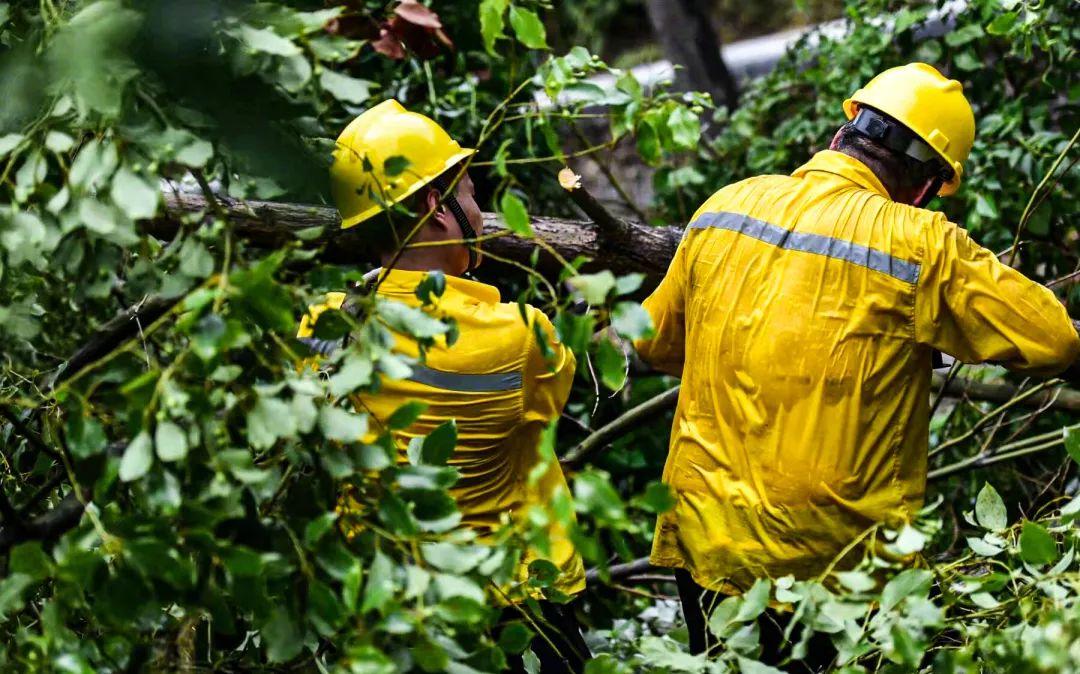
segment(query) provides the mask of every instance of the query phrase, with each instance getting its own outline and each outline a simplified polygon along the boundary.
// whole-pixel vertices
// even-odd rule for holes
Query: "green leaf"
[[[625,354],[609,339],[602,339],[597,343],[596,364],[600,375],[600,379],[604,386],[614,391],[620,390],[626,381],[627,373],[627,362]]]
[[[145,181],[125,166],[121,166],[113,177],[111,194],[112,201],[129,217],[133,219],[143,219],[152,217],[156,214],[160,196],[159,190]]]
[[[972,48],[961,52],[954,57],[953,62],[958,69],[970,72],[980,70],[984,65]]]
[[[395,300],[380,300],[378,304],[379,314],[392,330],[421,339],[429,338],[444,334],[449,330],[449,325],[431,316],[421,309],[409,306]]]
[[[509,191],[505,191],[500,200],[500,212],[508,229],[522,237],[531,238],[535,235],[530,223],[528,213],[522,200]]]
[[[592,274],[582,274],[571,278],[568,282],[575,294],[589,304],[595,306],[600,306],[605,303],[608,295],[617,284],[614,274],[607,270]]]
[[[294,437],[298,431],[296,418],[290,405],[278,398],[266,396],[260,396],[254,406],[246,415],[246,424],[248,441],[255,449],[266,449],[272,446],[278,439]]]
[[[643,120],[638,126],[636,130],[636,141],[638,150],[643,160],[650,165],[656,165],[660,160],[661,156],[659,136],[656,129],[651,122],[647,120]]]
[[[457,428],[455,420],[451,419],[435,428],[423,441],[421,448],[421,461],[426,464],[440,466],[445,465],[455,449],[457,440]]]
[[[73,94],[87,107],[108,117],[119,116],[127,83],[140,72],[128,56],[128,45],[143,20],[142,13],[126,7],[116,0],[104,0],[88,4],[64,24],[60,22],[60,29],[51,43],[45,56],[50,66],[52,78],[51,88],[54,93]]]
[[[366,612],[372,610],[382,611],[393,594],[395,585],[393,579],[393,564],[390,559],[380,551],[377,551],[371,566],[368,571],[366,583],[364,589],[361,611]]]
[[[108,206],[95,199],[87,198],[80,201],[79,209],[79,217],[86,228],[98,234],[105,235],[112,233],[116,228],[116,213]]]
[[[612,485],[606,474],[593,470],[588,470],[578,474],[573,483],[573,489],[575,505],[579,512],[587,513],[604,522],[611,523],[623,522],[626,518],[626,511],[621,498]]]
[[[479,17],[481,33],[485,50],[492,56],[498,56],[494,48],[496,40],[504,36],[504,17],[510,0],[482,0],[479,6]]]
[[[965,44],[984,36],[984,32],[981,26],[977,24],[968,24],[958,29],[948,33],[943,37],[946,44],[952,47],[957,47]]]
[[[8,133],[0,138],[0,158],[4,158],[22,142],[25,136],[19,133]]]
[[[370,99],[372,89],[378,88],[377,83],[344,75],[329,69],[324,69],[320,75],[319,81],[321,86],[337,100],[354,104],[360,104]]]
[[[876,583],[872,576],[862,571],[844,571],[835,573],[836,577],[843,586],[855,593],[866,593],[871,591],[876,587]]]
[[[672,135],[672,140],[678,148],[689,150],[697,147],[701,137],[700,119],[689,108],[680,105],[674,108],[668,118],[668,128]]]
[[[975,510],[976,518],[981,527],[994,531],[998,531],[1007,527],[1007,514],[1005,505],[1000,496],[990,484],[986,483],[977,496]]]
[[[297,657],[303,648],[303,637],[299,626],[287,608],[279,605],[273,611],[268,621],[261,629],[262,642],[266,650],[266,656],[270,662],[285,662]]]
[[[1016,23],[1019,14],[1015,11],[998,14],[991,23],[986,26],[986,32],[991,35],[1005,35],[1011,30]]]
[[[768,579],[758,578],[751,589],[742,595],[742,599],[737,613],[734,619],[739,622],[748,622],[757,619],[764,611],[768,605],[771,591],[771,583]]]
[[[930,571],[923,569],[905,569],[888,582],[882,592],[881,607],[882,611],[889,611],[907,597],[925,597],[929,591],[934,577]]]
[[[519,7],[511,4],[509,14],[510,23],[518,40],[527,47],[531,49],[547,49],[546,32],[543,24],[536,13],[530,10]]]
[[[442,297],[446,287],[446,281],[445,276],[441,270],[434,270],[427,273],[414,290],[414,295],[425,305],[433,305],[436,299]]]
[[[1080,425],[1068,427],[1063,429],[1065,447],[1068,454],[1075,462],[1080,463]]]
[[[32,577],[23,573],[11,573],[0,581],[0,620],[3,620],[22,609],[24,604],[23,599],[23,592],[32,585],[34,581]]]
[[[982,539],[974,537],[967,537],[967,542],[972,551],[981,556],[988,557],[992,557],[1002,552],[1003,548],[992,544]]]
[[[347,443],[359,442],[367,432],[367,420],[366,416],[350,412],[340,407],[327,406],[321,409],[319,417],[319,427],[324,436],[329,439]]]
[[[619,302],[613,307],[611,324],[617,334],[624,338],[634,340],[652,337],[655,333],[650,314],[637,302]]]
[[[38,581],[50,576],[55,566],[50,558],[44,551],[40,541],[29,541],[12,547],[9,554],[7,573],[24,574]]]
[[[80,413],[70,415],[67,426],[66,433],[68,445],[73,456],[80,459],[88,458],[104,451],[107,441],[103,428],[99,422],[92,417],[85,417]]]
[[[1042,565],[1054,562],[1058,557],[1058,552],[1056,544],[1053,538],[1046,528],[1036,522],[1024,522],[1019,540],[1020,546],[1020,556],[1026,562],[1033,565]]]
[[[192,278],[205,278],[214,272],[214,258],[206,246],[202,243],[194,239],[188,239],[183,244],[179,253],[179,269],[183,274]]]
[[[634,505],[653,513],[663,513],[673,508],[676,502],[673,492],[668,485],[660,481],[652,481],[646,487],[643,493],[634,499]]]
[[[383,168],[385,174],[390,177],[394,177],[399,175],[405,171],[411,164],[410,160],[406,157],[401,155],[397,155],[387,158],[384,162]]]
[[[195,138],[185,145],[176,153],[175,158],[176,162],[194,168],[202,168],[213,157],[213,146],[210,142]]]
[[[739,670],[740,674],[783,674],[783,671],[766,664],[741,656],[737,656],[737,660],[739,664]]]
[[[427,408],[427,404],[414,400],[410,400],[399,407],[393,412],[387,422],[387,426],[392,430],[402,430],[407,428],[413,424],[423,413]]]
[[[503,626],[498,638],[498,644],[501,649],[508,653],[517,654],[521,653],[528,647],[531,642],[534,632],[527,627],[523,622],[515,620],[508,623]]]
[[[363,356],[349,356],[338,372],[329,379],[328,386],[331,394],[336,397],[349,393],[360,387],[369,385],[372,381],[374,367],[371,361]]]
[[[55,153],[60,154],[68,152],[75,145],[75,139],[65,133],[60,131],[52,130],[46,136],[44,144],[46,148]],[[0,152],[1,155],[7,152]]]
[[[242,25],[238,32],[238,36],[244,44],[254,51],[281,56],[292,56],[302,54],[301,49],[291,41],[280,36],[272,30],[264,28],[257,28],[247,25]]]
[[[122,481],[129,482],[143,477],[149,470],[153,462],[153,442],[149,433],[145,429],[135,436],[128,445],[122,457],[119,469],[119,477]]]
[[[164,462],[175,461],[183,458],[187,455],[188,447],[187,435],[178,425],[170,421],[158,422],[155,432],[155,444],[158,457]]]

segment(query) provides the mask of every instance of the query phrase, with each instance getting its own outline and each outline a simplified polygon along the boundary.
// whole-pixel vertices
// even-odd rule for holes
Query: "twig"
[[[650,563],[648,557],[641,558],[625,563],[613,565],[606,570],[606,574],[599,568],[589,569],[586,573],[586,583],[594,583],[603,580],[614,581],[651,571],[656,570]]]
[[[23,422],[18,416],[5,406],[0,406],[0,414],[13,428],[17,434],[25,439],[34,449],[47,455],[56,460],[60,460],[57,451],[48,445]]]
[[[677,403],[680,387],[676,386],[653,398],[632,408],[596,431],[566,453],[560,462],[565,466],[572,467],[580,464],[594,452],[608,445],[614,440],[635,429],[645,422],[673,407]]]
[[[1012,266],[1014,261],[1016,250],[1021,236],[1028,219],[1033,211],[1033,205],[1037,197],[1047,182],[1055,172],[1067,154],[1080,137],[1080,128],[1078,128],[1066,146],[1057,157],[1046,174],[1032,193],[1019,221],[1013,244],[1010,252],[1008,265]]]
[[[943,478],[968,469],[978,468],[1009,460],[1055,447],[1064,443],[1066,430],[1080,428],[1078,424],[1077,426],[1068,427],[1004,445],[994,452],[990,453],[980,453],[957,462],[932,470],[928,472],[928,479],[932,480]]]
[[[1014,407],[1022,404],[1027,400],[1049,387],[1064,384],[1060,380],[1052,379],[1041,383],[1029,390],[1013,397],[1003,404],[986,413],[979,419],[962,435],[950,439],[940,444],[928,453],[931,457],[948,449],[966,442],[972,438],[988,423],[1000,415],[1004,414]]]

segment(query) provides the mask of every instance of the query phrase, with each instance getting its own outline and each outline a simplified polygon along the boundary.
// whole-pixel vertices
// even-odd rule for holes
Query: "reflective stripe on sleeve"
[[[520,372],[513,372],[482,374],[455,373],[438,370],[421,365],[410,365],[412,373],[407,380],[441,389],[462,392],[492,392],[517,390],[522,387],[522,376]]]
[[[793,231],[746,215],[729,212],[713,212],[703,214],[690,224],[688,229],[721,229],[738,233],[786,250],[804,252],[841,260],[883,273],[902,281],[913,284],[917,283],[921,265],[894,257],[882,251],[839,239],[811,233]]]
[[[328,340],[310,337],[306,337],[298,340],[314,352],[323,356],[328,356],[334,353],[342,344],[342,340]]]

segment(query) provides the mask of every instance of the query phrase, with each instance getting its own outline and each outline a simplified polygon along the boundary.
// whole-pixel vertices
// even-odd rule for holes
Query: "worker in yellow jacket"
[[[960,85],[926,64],[915,63],[883,71],[843,104],[847,118],[830,145],[788,176],[761,175],[721,188],[696,211],[662,283],[644,303],[656,327],[655,337],[636,345],[646,362],[683,379],[663,478],[677,497],[675,507],[658,518],[651,557],[652,564],[675,568],[696,653],[706,648],[700,598],[710,592],[741,593],[758,577],[816,578],[853,541],[877,523],[895,524],[911,519],[923,503],[926,479],[932,351],[939,350],[967,363],[994,362],[1018,372],[1052,376],[1076,361],[1080,339],[1055,294],[1004,264],[941,213],[923,208],[932,197],[957,191],[974,137],[976,122]],[[778,658],[782,637],[772,625],[761,625],[765,655]]]
[[[394,351],[418,359],[405,379],[383,379],[377,393],[359,395],[357,403],[380,424],[407,401],[421,401],[426,407],[412,426],[396,434],[402,463],[409,438],[426,435],[449,419],[457,422],[457,445],[448,463],[459,471],[460,479],[451,489],[465,524],[485,536],[499,527],[503,516],[524,517],[531,508],[549,503],[554,492],[568,487],[556,460],[538,481],[529,475],[540,461],[539,447],[542,431],[562,413],[576,369],[572,351],[558,341],[547,317],[534,307],[501,302],[499,289],[465,277],[480,261],[476,239],[484,224],[464,162],[475,150],[462,148],[434,121],[388,100],[359,115],[338,137],[331,170],[332,190],[344,227],[364,226],[366,240],[381,257],[385,270],[379,273],[378,295],[415,307],[422,305],[414,291],[431,271],[445,274],[445,290],[434,304],[435,315],[455,321],[459,335],[451,347],[442,342],[426,349],[422,359],[416,341],[397,334]],[[571,607],[540,600],[542,615],[534,617],[547,634],[534,640],[532,647],[545,673],[580,672],[589,653]],[[547,558],[562,571],[555,588],[570,596],[581,592],[585,584],[583,563],[564,530],[555,524]],[[347,298],[346,293],[329,293],[326,303],[312,307],[302,321],[299,337],[321,354],[341,346],[314,338],[314,323],[324,311],[341,309]],[[529,552],[518,569],[518,581],[527,581],[527,565],[540,554]],[[385,210],[394,203],[415,215],[408,217]],[[524,672],[520,655],[511,669]]]

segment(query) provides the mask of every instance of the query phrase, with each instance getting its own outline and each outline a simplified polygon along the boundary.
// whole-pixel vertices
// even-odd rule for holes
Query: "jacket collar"
[[[451,290],[483,303],[498,304],[501,299],[500,291],[493,286],[461,277],[446,274],[445,277],[448,294]],[[379,289],[379,293],[395,295],[412,295],[417,285],[424,279],[428,272],[396,269],[391,269]]]
[[[863,163],[852,157],[843,153],[831,150],[825,150],[817,153],[806,163],[792,173],[792,177],[803,177],[812,172],[828,173],[842,178],[862,188],[876,193],[887,198],[891,199],[887,190],[871,169]]]

